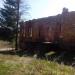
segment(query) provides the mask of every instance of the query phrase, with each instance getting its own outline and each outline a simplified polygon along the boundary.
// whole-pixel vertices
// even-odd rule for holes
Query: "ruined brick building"
[[[59,14],[55,16],[52,16],[43,18],[35,19],[28,21],[25,22],[25,23],[21,25],[20,30],[20,39],[21,43],[25,44],[23,43],[27,42],[51,42],[49,43],[57,41],[60,39],[64,41],[62,42],[69,43],[75,43],[75,11],[69,12],[68,13],[68,9],[64,8],[63,7],[63,11],[62,14]]]

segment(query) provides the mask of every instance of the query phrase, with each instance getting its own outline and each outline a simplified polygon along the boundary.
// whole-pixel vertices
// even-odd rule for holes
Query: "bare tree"
[[[21,19],[21,15],[28,12],[26,11],[29,9],[28,5],[25,4],[25,5],[26,6],[22,5],[22,0],[17,0],[17,13],[16,18],[17,16],[17,20],[16,23],[17,21],[16,26],[16,39],[15,50],[18,50],[19,46],[18,48],[18,42],[19,44],[18,39],[19,41],[18,36],[18,32],[19,22]],[[24,7],[25,7],[25,8],[24,9]],[[24,13],[23,14],[23,12],[24,12]]]

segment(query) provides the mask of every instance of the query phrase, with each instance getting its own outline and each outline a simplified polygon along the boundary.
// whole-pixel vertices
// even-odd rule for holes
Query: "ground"
[[[60,53],[50,52],[46,54],[46,58],[40,59],[42,58],[37,58],[34,56],[35,57],[25,54],[24,52],[20,51],[21,52],[16,52],[13,50],[0,50],[0,75],[75,75],[75,67],[72,65],[70,63],[75,60],[74,57],[75,59],[74,53],[75,53],[74,51],[71,55],[71,52],[65,53],[67,52],[62,52],[64,53],[60,52]],[[65,62],[69,63],[65,65]],[[6,49],[5,45],[3,48],[5,47]],[[70,59],[67,59],[68,58]]]
[[[7,48],[13,48],[14,46],[12,43],[4,40],[0,40],[0,49]]]
[[[21,56],[21,57],[17,55],[4,54],[0,54],[0,75],[75,75],[75,68],[74,67],[65,65],[61,63],[62,64],[58,64],[58,63],[54,61],[50,61],[42,59],[37,59],[32,57],[26,56]]]

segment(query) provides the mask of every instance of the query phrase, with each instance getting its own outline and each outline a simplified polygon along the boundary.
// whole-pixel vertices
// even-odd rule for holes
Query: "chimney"
[[[64,6],[62,13],[63,14],[69,13],[68,12],[68,8],[65,8]]]

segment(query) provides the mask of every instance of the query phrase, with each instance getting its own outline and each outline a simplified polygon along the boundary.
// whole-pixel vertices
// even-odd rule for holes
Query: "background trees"
[[[11,36],[14,36],[15,35],[16,38],[16,46],[17,46],[17,41],[18,39],[17,38],[18,37],[18,27],[21,27],[19,26],[19,22],[21,21],[22,17],[21,18],[22,14],[24,14],[27,13],[27,11],[29,8],[27,4],[22,4],[25,3],[25,0],[4,0],[4,5],[3,5],[4,7],[3,8],[0,8],[0,24],[2,27],[8,28],[13,31],[12,32],[15,32],[14,35],[11,35]],[[24,1],[23,3],[22,1]],[[9,35],[10,36],[10,35]]]
[[[2,26],[9,27],[14,29],[16,26],[16,18],[17,20],[16,14],[17,16],[16,7],[17,7],[16,0],[4,0],[4,8],[1,8],[0,11],[0,15],[1,13],[0,18],[0,22]]]
[[[17,20],[20,20],[21,22],[21,18],[23,21],[22,16],[24,14],[26,14],[29,8],[30,7],[26,4],[24,4],[25,2],[25,0],[4,0],[4,5],[3,6],[5,7],[1,8],[0,9],[0,25],[7,27],[9,27],[15,29],[17,22]]]

